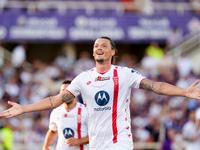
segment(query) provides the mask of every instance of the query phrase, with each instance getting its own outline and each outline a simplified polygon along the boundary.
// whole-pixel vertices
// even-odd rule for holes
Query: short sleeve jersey
[[[50,116],[50,120],[49,129],[53,131],[58,131],[58,139],[56,147],[56,150],[88,150],[88,145],[84,145],[78,146],[68,147],[65,143],[66,139],[71,138],[69,137],[80,138],[87,137],[88,135],[88,129],[87,125],[88,121],[88,114],[86,109],[84,105],[78,102],[77,103],[76,105],[72,110],[68,111],[66,110],[63,104],[52,111],[51,115]]]
[[[130,112],[129,108],[131,88],[139,88],[139,86],[144,77],[136,71],[130,68],[112,65],[109,71],[103,74],[97,72],[95,68],[82,73],[75,78],[72,82],[66,89],[75,96],[81,95],[88,111],[89,115],[88,129],[89,131],[89,146],[91,150],[107,150],[116,149],[115,147],[123,146],[120,148],[126,147],[126,149],[133,149],[133,145],[132,138],[130,120]]]

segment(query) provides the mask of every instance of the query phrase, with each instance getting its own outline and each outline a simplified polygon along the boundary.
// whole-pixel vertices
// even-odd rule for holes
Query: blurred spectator
[[[144,128],[148,131],[149,131],[150,135],[151,142],[158,142],[159,141],[160,129],[160,123],[158,119],[159,118],[150,118],[149,121],[148,125]]]
[[[145,15],[150,15],[154,14],[154,10],[152,0],[121,0],[122,3],[125,9],[125,12],[128,13],[137,13]]]
[[[149,140],[150,136],[150,132],[144,128],[146,127],[148,123],[148,119],[144,112],[141,112],[139,115],[133,118],[132,119],[132,124],[134,128],[133,133],[135,134],[133,134],[135,138],[135,142],[147,142]]]
[[[7,4],[8,0],[0,0],[0,12],[4,10],[4,8],[6,5]]]
[[[191,5],[193,9],[196,14],[200,15],[200,1],[198,0],[190,0]]]
[[[178,58],[176,63],[179,74],[179,77],[185,77],[189,75],[192,70],[192,62],[190,58],[186,55],[187,54],[183,52],[181,55],[182,56]]]
[[[80,58],[75,62],[74,67],[73,66],[75,76],[76,76],[82,72],[92,68],[95,66],[94,60],[91,59],[89,53],[86,51],[82,51],[80,54]]]
[[[129,63],[131,60],[130,61],[131,57],[129,53],[125,53],[123,54],[122,55],[120,61],[119,60],[117,64],[120,66],[122,66],[127,67]]]
[[[134,2],[136,1],[133,0],[120,0],[122,3],[124,7],[125,12],[127,13],[132,12],[130,13],[135,13],[139,12],[139,8],[140,8],[138,4]]]
[[[26,67],[28,68],[24,68],[21,73],[20,75],[20,79],[22,82],[22,84],[27,84],[32,82],[33,74],[34,73],[33,68],[28,67],[30,68]]]
[[[200,104],[199,106],[197,105],[198,106],[195,113],[196,121],[196,126],[197,132],[196,130],[197,134],[197,138],[199,138],[197,140],[199,148],[200,146]]]
[[[150,104],[149,109],[149,117],[152,118],[158,118],[161,112],[162,108],[162,106],[156,101],[158,100],[155,100]]]
[[[137,59],[135,55],[132,55],[128,53],[123,53],[121,57],[120,61],[119,61],[116,63],[120,66],[125,66],[123,67],[127,66],[126,67],[134,68],[135,64],[136,66],[137,60]]]
[[[143,74],[147,77],[152,76],[157,76],[158,74],[158,70],[159,60],[155,58],[150,56],[146,53],[145,54],[145,55],[141,61],[142,68],[143,68],[145,73]]]
[[[189,31],[195,33],[200,31],[200,22],[199,18],[195,17],[194,17],[189,21],[188,26]]]
[[[23,44],[18,45],[13,49],[12,54],[12,64],[15,68],[19,68],[26,60],[26,55],[27,45],[23,43]]]
[[[18,86],[16,81],[14,77],[11,78],[10,77],[5,85],[5,92],[9,94],[9,96],[13,98],[18,96],[18,95],[20,91],[20,90],[19,86]]]
[[[13,132],[11,128],[12,128],[12,127],[8,121],[7,119],[3,119],[5,123],[5,125],[0,131],[0,137],[2,138],[0,138],[2,142],[2,146],[3,150],[11,150],[13,149],[14,139]]]
[[[0,137],[2,144],[2,146],[3,150],[13,150],[14,148],[14,143],[16,139],[16,138],[20,138],[16,136],[16,133],[24,128],[23,127],[23,126],[19,117],[12,117],[14,118],[10,118],[8,119],[2,118],[3,122],[3,126],[0,131]],[[8,108],[8,104],[5,102],[2,103],[3,107]]]
[[[70,73],[72,69],[74,62],[75,61],[73,57],[68,56],[67,53],[63,52],[62,53],[62,54],[57,56],[54,61],[57,66],[61,69],[67,73]]]
[[[190,110],[188,116],[188,120],[184,126],[183,127],[183,135],[185,142],[185,149],[188,150],[199,150],[200,143],[199,145],[197,138],[198,140],[198,134],[196,125],[195,110]]]
[[[168,116],[165,120],[164,127],[165,125],[165,138],[163,142],[162,149],[165,150],[173,150],[173,144],[175,144],[175,139],[177,128],[177,109],[170,109],[168,113],[167,112]]]
[[[3,67],[3,73],[5,77],[6,80],[9,78],[13,77],[15,75],[16,71],[12,64],[10,60],[6,60],[6,62],[4,66]]]
[[[4,64],[4,52],[1,48],[1,40],[0,43],[0,66],[1,68]],[[1,4],[0,3],[0,5],[1,5]],[[1,8],[0,7],[0,9],[1,9]]]
[[[58,78],[60,74],[60,70],[57,65],[53,62],[52,63],[47,66],[46,65],[45,71],[46,75],[53,79],[57,79]]]
[[[148,55],[149,56],[154,58],[158,60],[161,60],[162,59],[164,54],[163,53],[163,49],[160,47],[159,46],[158,42],[154,41],[152,42],[151,42],[149,46],[145,49],[145,51]]]
[[[146,15],[153,15],[154,13],[153,3],[152,0],[135,0],[138,4],[139,2],[141,7],[140,10],[141,14]]]
[[[146,100],[147,102],[147,97],[145,91],[143,90],[139,90],[135,89],[137,90],[133,90],[135,94],[131,94],[133,95],[131,100],[132,100],[135,105],[139,105],[141,107],[144,103],[145,105]]]
[[[49,76],[47,72],[46,71],[47,66],[51,67],[45,63],[39,60],[35,60],[33,64],[34,66],[35,72],[33,76],[33,80],[35,84],[34,87],[35,87],[34,90],[36,92],[35,94],[40,97],[41,95],[42,97],[46,95],[46,96],[50,94],[51,92],[52,94],[56,92],[56,87],[52,86],[53,84],[54,86],[54,81]],[[32,96],[35,97],[34,93]]]
[[[42,82],[38,81],[37,82],[36,81],[34,85],[33,85],[31,89],[30,102],[33,103],[38,102],[40,99],[49,95],[49,91],[48,88],[45,87],[43,83],[42,85]]]
[[[173,27],[167,39],[167,46],[170,48],[172,48],[176,46],[181,43],[182,39],[182,34],[180,30],[179,29],[175,27],[174,29]]]
[[[159,67],[163,68],[164,69],[170,69],[168,70],[173,71],[175,68],[175,62],[172,57],[168,52],[168,49],[166,48],[164,49],[163,50],[163,57],[161,61],[159,61]]]

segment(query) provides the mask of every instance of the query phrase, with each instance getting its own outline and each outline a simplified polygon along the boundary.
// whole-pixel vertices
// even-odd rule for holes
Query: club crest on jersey
[[[77,120],[79,124],[81,121],[81,115],[77,115]]]
[[[66,139],[73,137],[74,137],[74,131],[70,128],[66,128],[63,130],[63,134]]]
[[[95,78],[95,82],[98,81],[110,80],[110,77],[105,77],[97,76],[99,77]]]

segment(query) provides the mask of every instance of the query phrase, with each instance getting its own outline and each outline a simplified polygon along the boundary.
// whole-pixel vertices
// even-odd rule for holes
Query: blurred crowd
[[[73,0],[74,1],[82,3],[82,2],[104,2],[106,6],[106,2],[121,3],[121,7],[123,7],[123,11],[126,13],[134,13],[146,15],[153,15],[158,14],[156,15],[171,13],[178,11],[176,12],[182,12],[182,14],[193,13],[199,14],[200,10],[200,4],[199,0]],[[66,13],[66,9],[65,11],[63,11],[63,7],[59,7],[65,5],[61,2],[73,2],[70,0],[60,0],[61,3],[57,3],[60,5],[55,5],[56,0],[18,0],[18,3],[11,3],[16,1],[14,0],[0,0],[0,13],[4,12],[13,13],[18,13],[16,12],[22,13],[26,12],[31,13],[52,13],[50,12],[59,13]],[[97,13],[103,14],[104,12],[111,13],[119,13],[118,9],[117,7],[113,9],[113,6],[108,5],[107,4],[108,8],[95,6],[95,8],[94,12],[92,11],[94,6],[88,7],[76,7],[70,4],[70,6],[67,10],[71,13],[87,13],[91,13],[91,11],[96,14]],[[169,4],[164,8],[162,3]],[[178,6],[177,7],[172,7],[173,3]],[[44,2],[51,2],[48,5]],[[182,3],[184,5],[180,6],[179,5],[177,5]],[[84,10],[84,9],[88,9],[89,10]],[[110,6],[110,10],[108,9]],[[69,8],[72,7],[72,11],[71,8]]]
[[[196,124],[198,123],[196,119],[198,115],[197,111],[200,106],[200,101],[181,97],[172,97],[154,94],[153,92],[146,91],[133,88],[131,96],[131,103],[130,107],[132,123],[132,129],[134,142],[161,142],[160,150],[182,150],[185,145],[180,143],[194,142],[198,140],[200,129],[197,129]],[[59,92],[59,88],[62,82],[67,79],[71,80],[80,73],[89,69],[95,66],[95,62],[89,53],[83,50],[77,60],[64,53],[56,57],[52,62],[47,64],[41,60],[34,60],[32,64],[26,65],[26,45],[23,44],[13,48],[11,60],[8,60],[0,66],[0,111],[9,108],[7,101],[11,101],[19,103],[23,105],[34,103],[48,96],[57,94]],[[141,61],[137,62],[137,56],[127,53],[123,53],[119,58],[117,64],[121,66],[125,66],[133,68],[147,78],[156,81],[163,81],[183,88],[187,88],[195,81],[200,78],[200,74],[194,73],[192,61],[184,52],[176,61],[168,53],[167,49],[159,47],[158,43],[154,41],[146,47],[145,54]],[[50,110],[44,111],[24,114],[20,116],[12,118],[0,120],[1,133],[0,139],[1,143],[7,144],[12,147],[14,143],[25,143],[26,145],[36,143],[43,143],[48,127]],[[194,124],[194,127],[184,127],[187,123]],[[191,128],[195,130],[191,134]],[[79,97],[79,101],[81,102],[81,97]]]
[[[199,126],[200,114],[200,101],[181,97],[173,97],[158,95],[148,91],[133,89],[131,96],[131,106],[130,104],[132,130],[134,142],[160,142],[159,150],[183,150],[187,147],[187,150],[197,150],[200,146],[200,131]],[[11,101],[19,103],[23,105],[34,103],[48,96],[58,94],[61,83],[66,79],[71,80],[79,74],[95,66],[95,62],[86,51],[81,52],[78,60],[65,53],[59,55],[50,63],[46,63],[41,60],[34,60],[32,64],[27,65],[26,50],[27,48],[25,44],[16,46],[12,51],[12,56],[10,60],[3,61],[0,57],[0,111],[9,108],[7,101]],[[200,73],[194,72],[192,60],[184,53],[175,61],[168,53],[168,49],[175,46],[181,42],[181,35],[177,28],[174,28],[168,40],[167,48],[161,48],[157,42],[152,42],[146,47],[145,54],[141,61],[137,61],[137,56],[127,53],[123,53],[119,58],[117,64],[121,66],[125,66],[133,68],[147,78],[156,81],[163,81],[183,88],[187,88],[200,77]],[[10,150],[14,149],[14,144],[19,143],[27,145],[30,144],[43,143],[48,127],[50,110],[24,114],[20,116],[7,119],[0,119],[0,145],[6,147]],[[121,1],[124,5],[126,12],[142,12],[143,14],[152,15],[154,12],[152,2],[190,2],[198,15],[200,11],[200,5],[198,0],[108,0],[111,1]],[[6,5],[9,0],[0,0],[1,7]],[[126,5],[126,2],[134,2],[134,5]],[[81,102],[81,96],[77,99]],[[196,86],[200,88],[200,84]]]

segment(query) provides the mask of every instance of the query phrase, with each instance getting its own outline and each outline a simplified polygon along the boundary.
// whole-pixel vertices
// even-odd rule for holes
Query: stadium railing
[[[176,60],[180,57],[182,53],[184,53],[190,57],[194,63],[193,64],[193,68],[195,73],[200,73],[200,68],[199,70],[200,63],[199,59],[200,55],[200,50],[199,52],[200,46],[200,27],[193,32],[191,32],[185,36],[184,35],[183,42],[176,46],[170,49],[169,52],[170,55],[173,56],[173,59]]]

